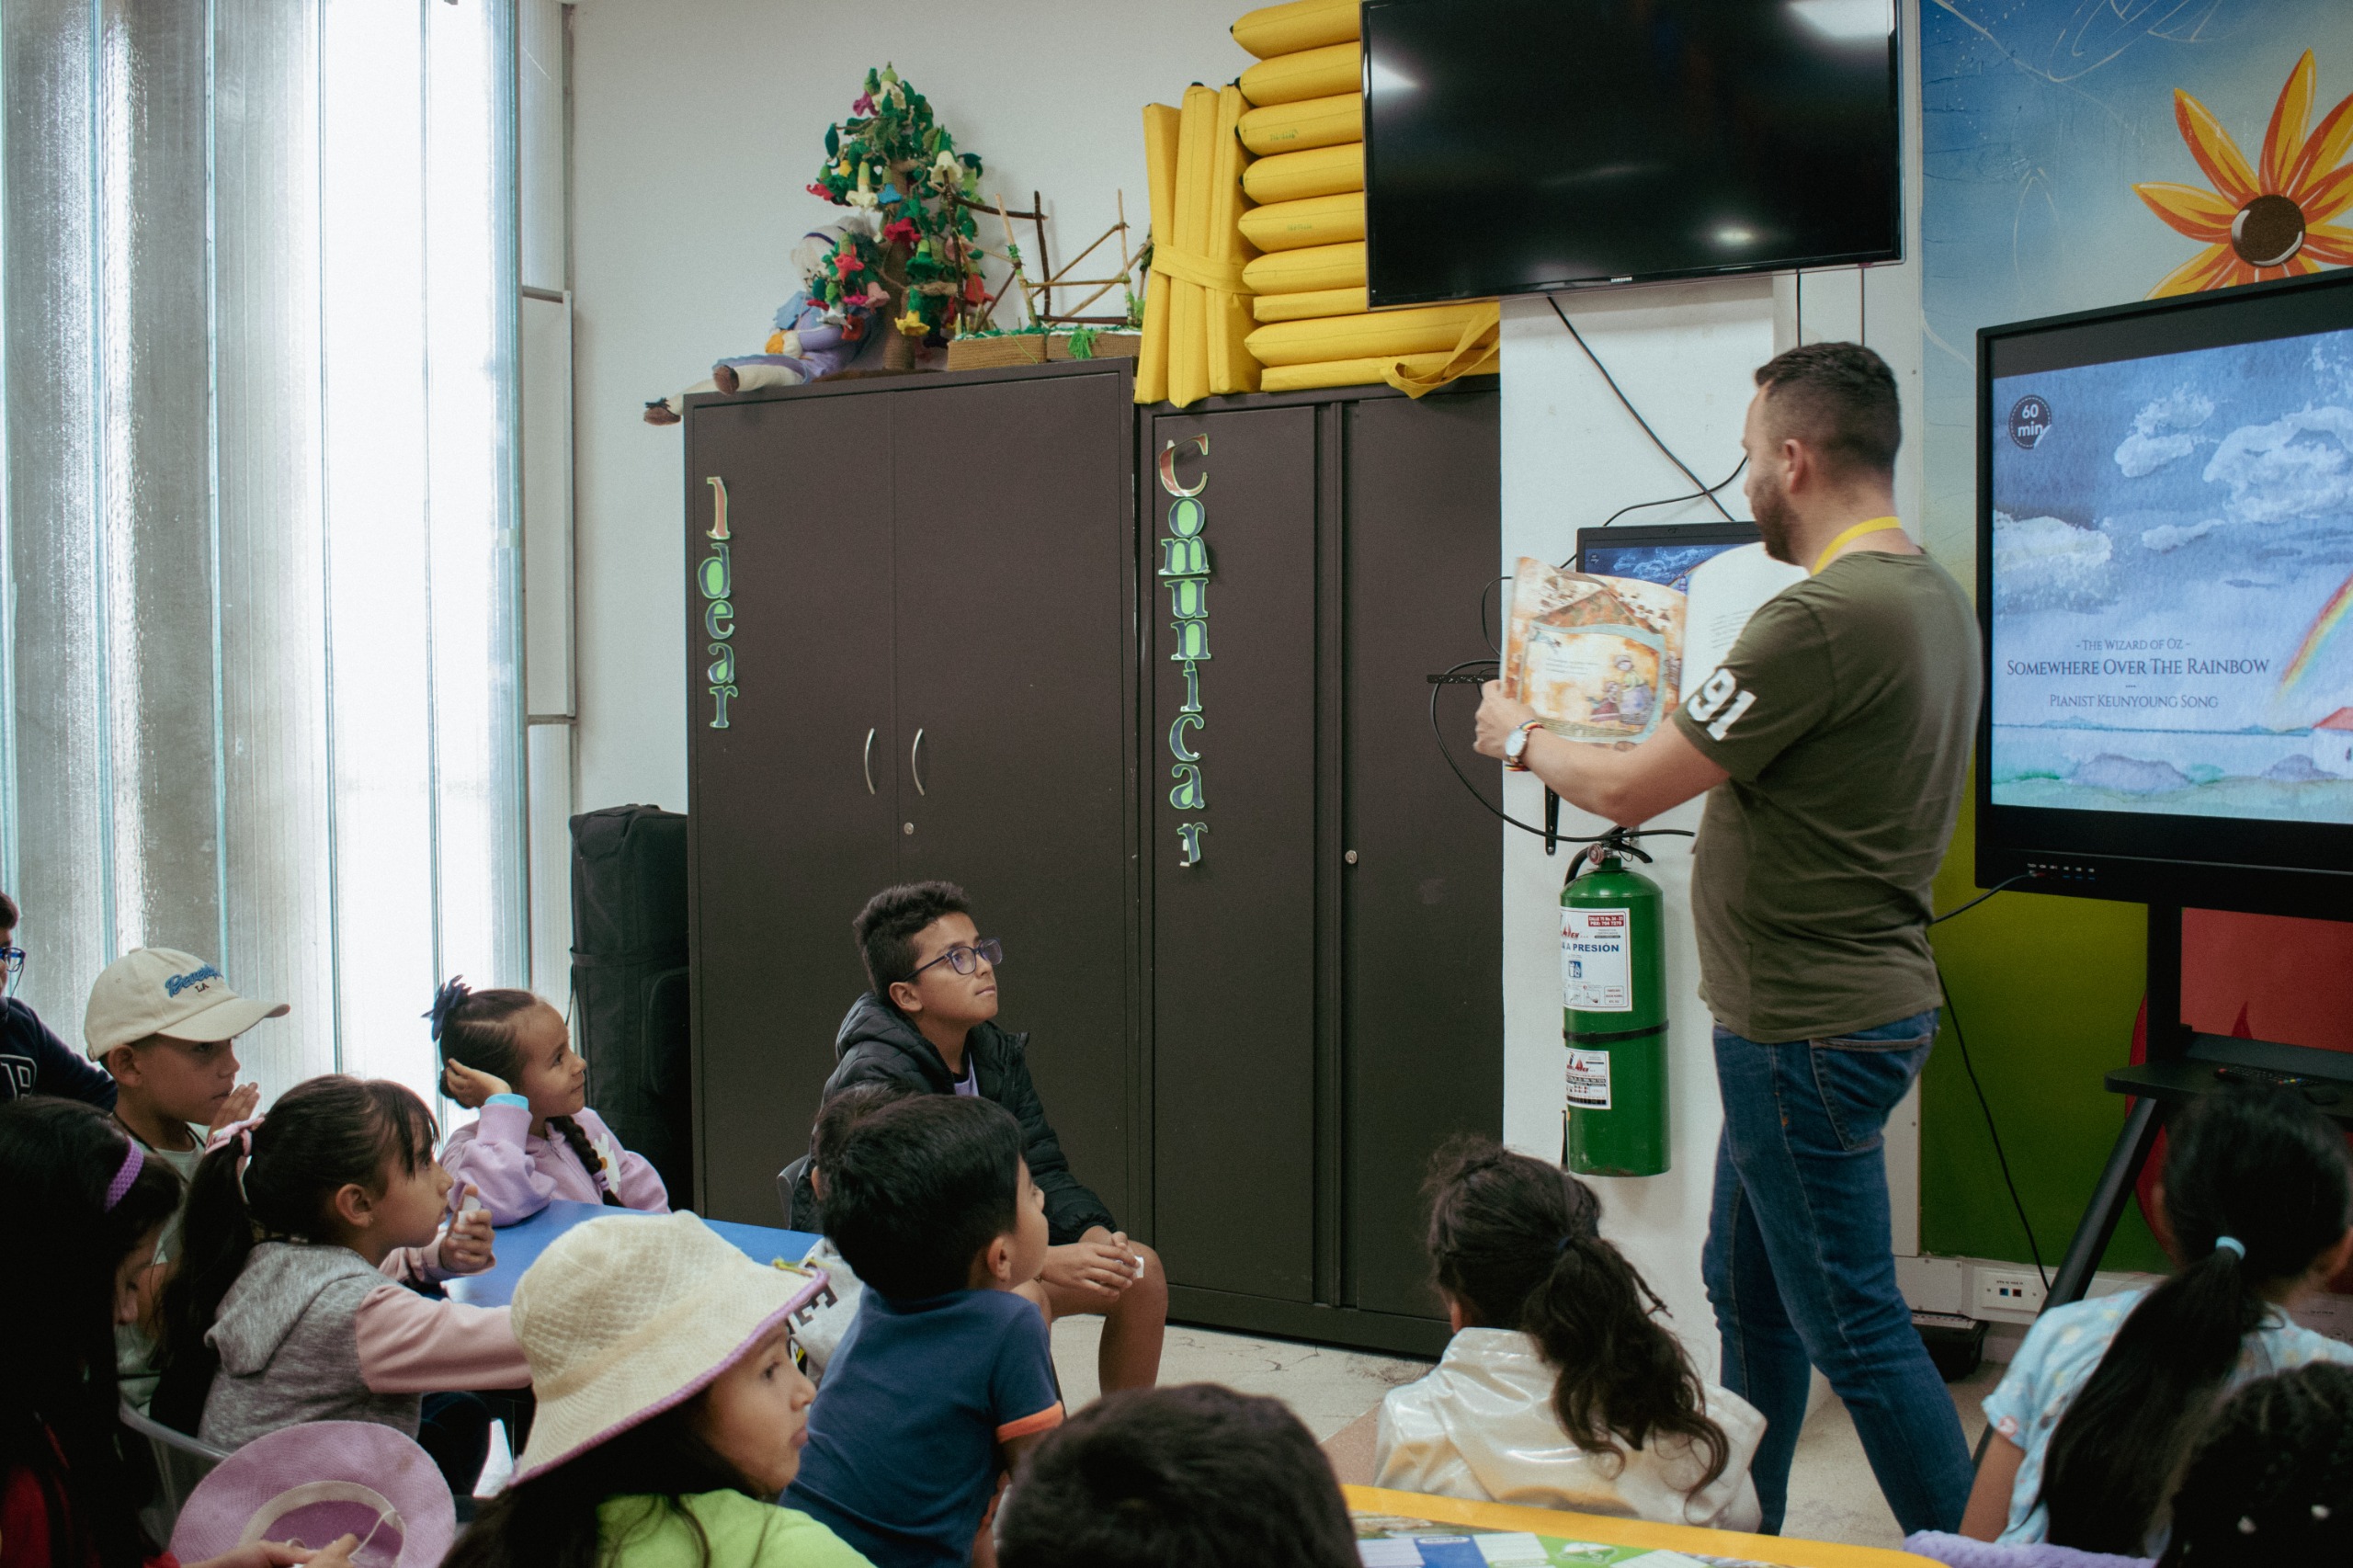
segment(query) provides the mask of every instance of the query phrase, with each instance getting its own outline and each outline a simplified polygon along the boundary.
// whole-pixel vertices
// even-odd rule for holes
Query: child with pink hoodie
[[[559,1199],[658,1212],[668,1212],[667,1192],[658,1173],[640,1155],[628,1152],[585,1101],[586,1063],[572,1050],[564,1019],[555,1008],[531,992],[515,989],[471,991],[459,977],[442,985],[428,1016],[443,1058],[445,1092],[460,1105],[481,1108],[479,1120],[452,1133],[442,1147],[440,1162],[454,1178],[472,1185],[496,1226],[516,1224]]]

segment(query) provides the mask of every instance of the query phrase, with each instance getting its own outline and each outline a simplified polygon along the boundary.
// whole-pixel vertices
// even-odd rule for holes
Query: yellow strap
[[[1820,553],[1809,573],[1817,574],[1840,549],[1856,539],[1881,532],[1902,529],[1901,518],[1892,516],[1883,516],[1868,519],[1851,526],[1836,536]]]
[[[1499,303],[1488,301],[1467,321],[1454,349],[1444,362],[1430,371],[1416,373],[1405,370],[1403,361],[1392,360],[1384,367],[1383,379],[1388,384],[1415,399],[1466,374],[1491,369],[1499,343]]]
[[[1243,280],[1243,264],[1238,260],[1221,260],[1204,254],[1182,251],[1170,244],[1155,243],[1151,263],[1152,270],[1168,278],[1227,294],[1248,295],[1254,292]]]

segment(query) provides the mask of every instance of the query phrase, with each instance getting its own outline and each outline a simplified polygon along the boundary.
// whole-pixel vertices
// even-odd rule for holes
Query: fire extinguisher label
[[[1568,1052],[1566,1074],[1566,1100],[1568,1108],[1606,1111],[1611,1109],[1610,1068],[1609,1051],[1572,1048]]]
[[[1630,955],[1631,917],[1629,908],[1565,904],[1562,909],[1561,957],[1565,1009],[1586,1012],[1626,1012],[1633,1010]]]

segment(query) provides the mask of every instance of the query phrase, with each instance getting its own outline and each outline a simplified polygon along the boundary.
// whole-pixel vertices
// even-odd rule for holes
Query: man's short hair
[[[811,1169],[824,1171],[855,1129],[881,1108],[926,1092],[901,1080],[885,1078],[855,1084],[828,1097],[822,1106],[811,1131],[809,1159]]]
[[[1358,1558],[1348,1514],[1329,1463],[1304,1425],[1280,1402],[1202,1383],[1108,1394],[1051,1433],[1028,1460],[1004,1504],[997,1545],[1003,1568],[1196,1568],[1202,1564],[1251,1564],[1255,1568],[1355,1568]]]
[[[824,1164],[821,1225],[860,1279],[886,1298],[912,1301],[967,1289],[972,1262],[994,1240],[1015,1230],[1022,1142],[1019,1125],[1010,1112],[989,1099],[924,1094],[881,1108],[856,1124]]]
[[[1765,390],[1765,427],[1775,439],[1797,438],[1821,455],[1833,473],[1861,472],[1880,477],[1892,475],[1901,439],[1900,403],[1895,378],[1882,358],[1865,346],[1845,342],[1824,342],[1797,347],[1776,357],[1755,371],[1756,385]]]
[[[890,887],[871,896],[852,924],[869,981],[877,997],[887,1002],[889,986],[913,977],[916,962],[914,937],[934,922],[951,914],[970,915],[970,905],[963,889],[945,881],[928,881]]]
[[[12,930],[22,921],[18,905],[6,892],[0,892],[0,928]]]

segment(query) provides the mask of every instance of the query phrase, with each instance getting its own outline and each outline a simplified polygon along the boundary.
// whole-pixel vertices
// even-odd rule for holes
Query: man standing
[[[1745,493],[1768,552],[1811,574],[1757,609],[1721,667],[1688,674],[1683,706],[1643,744],[1617,750],[1559,739],[1491,682],[1478,717],[1478,749],[1528,770],[1580,808],[1632,825],[1706,790],[1691,897],[1724,1112],[1703,1271],[1723,1342],[1722,1382],[1766,1414],[1771,1425],[1752,1465],[1768,1531],[1779,1531],[1813,1365],[1847,1404],[1882,1491],[1904,1530],[1957,1528],[1972,1479],[1962,1430],[1896,1286],[1881,1131],[1926,1062],[1941,993],[1927,938],[1931,883],[1957,816],[1983,686],[1974,615],[1960,586],[1910,541],[1893,515],[1893,470],[1900,436],[1897,388],[1885,364],[1865,347],[1827,342],[1792,349],[1760,368],[1743,437],[1749,461]]]

